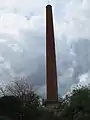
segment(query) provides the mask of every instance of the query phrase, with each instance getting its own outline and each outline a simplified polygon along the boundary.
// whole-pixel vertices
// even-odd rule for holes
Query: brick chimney
[[[57,75],[56,62],[55,47],[54,33],[53,20],[52,7],[51,5],[47,5],[46,8],[46,88],[47,98],[46,100],[48,104],[52,104],[57,102],[58,100],[58,90],[57,79]]]

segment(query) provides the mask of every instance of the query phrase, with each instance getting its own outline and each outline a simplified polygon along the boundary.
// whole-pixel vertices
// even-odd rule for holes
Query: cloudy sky
[[[16,77],[26,76],[29,83],[32,84],[37,85],[41,94],[45,96],[45,7],[48,3],[48,0],[37,0],[39,1],[33,0],[0,0],[0,85],[3,86],[7,85],[8,83]],[[63,95],[68,91],[74,86],[78,84],[80,84],[84,85],[90,83],[90,78],[89,80],[90,74],[90,33],[89,35],[90,27],[90,0],[50,0],[50,3],[53,7],[54,28],[55,34],[56,51],[57,59],[57,68],[59,91],[59,95]]]

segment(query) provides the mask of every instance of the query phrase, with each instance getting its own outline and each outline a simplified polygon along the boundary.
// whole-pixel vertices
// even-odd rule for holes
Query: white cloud
[[[90,17],[89,13],[90,11],[90,1],[86,0],[86,3],[85,1],[77,0],[79,1],[75,0],[70,0],[65,8],[64,8],[65,10],[62,22],[59,24],[58,22],[58,28],[57,26],[58,31],[57,29],[59,36],[60,39],[61,35],[65,35],[66,36],[70,39],[71,38],[75,39],[80,38],[90,38],[90,33],[89,35],[90,27],[90,23],[89,25]]]

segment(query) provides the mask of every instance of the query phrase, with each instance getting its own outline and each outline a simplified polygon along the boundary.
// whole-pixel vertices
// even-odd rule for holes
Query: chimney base
[[[45,100],[43,103],[44,107],[45,105],[45,109],[46,109],[50,112],[51,112],[55,115],[58,113],[56,112],[58,107],[60,103],[57,99],[57,101],[51,101]]]
[[[43,100],[43,105],[46,107],[52,107],[53,108],[58,106],[60,102],[58,100],[54,101],[45,100],[44,102]]]

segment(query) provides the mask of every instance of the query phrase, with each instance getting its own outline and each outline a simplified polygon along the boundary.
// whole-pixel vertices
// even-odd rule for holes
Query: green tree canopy
[[[59,105],[58,109],[60,113],[60,118],[63,120],[89,120],[90,118],[90,86],[84,86],[83,88],[83,86],[79,88],[78,87],[73,90],[69,95],[66,95],[66,96],[63,100],[61,104]]]

